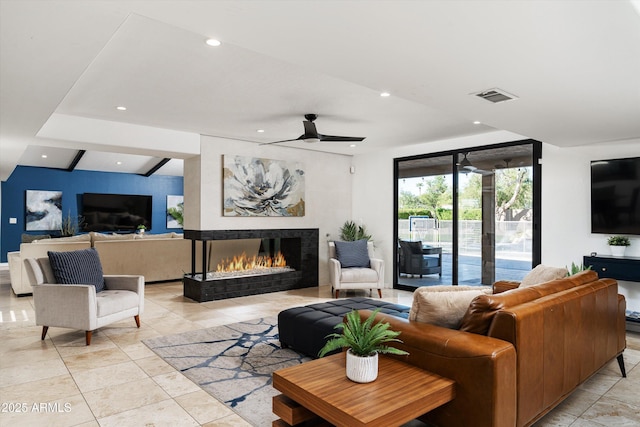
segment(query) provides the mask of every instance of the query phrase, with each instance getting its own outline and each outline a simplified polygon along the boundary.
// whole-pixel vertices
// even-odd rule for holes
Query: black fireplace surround
[[[199,302],[203,302],[287,290],[318,286],[318,263],[319,229],[259,229],[257,230],[184,230],[184,238],[192,240],[191,274],[184,274],[183,283],[184,296]],[[262,248],[272,256],[274,249],[278,248],[285,258],[288,266],[295,270],[289,272],[252,276],[231,277],[223,279],[206,280],[206,271],[196,271],[196,246],[199,241],[202,246],[202,265],[207,266],[207,241],[215,240],[252,239],[262,239]],[[198,279],[195,275],[201,275],[202,279]]]

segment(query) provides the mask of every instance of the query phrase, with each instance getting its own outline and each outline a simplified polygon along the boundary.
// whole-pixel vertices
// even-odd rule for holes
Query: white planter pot
[[[623,257],[625,253],[626,247],[627,246],[610,246],[611,254],[612,256],[619,257]]]
[[[372,356],[360,357],[353,354],[349,348],[346,357],[346,377],[353,381],[360,383],[366,383],[374,381],[377,377],[378,373],[378,355],[377,353]]]

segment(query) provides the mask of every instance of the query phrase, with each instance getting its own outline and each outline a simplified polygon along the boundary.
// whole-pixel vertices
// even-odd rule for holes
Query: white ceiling
[[[368,137],[354,148],[344,144],[294,142],[280,145],[346,154],[354,154],[501,129],[563,147],[640,138],[640,15],[629,0],[580,1],[572,0],[346,1],[57,1],[0,0],[0,177],[5,180],[17,164],[66,168],[78,150],[88,150],[77,168],[143,173],[166,156],[174,159],[156,173],[180,175],[183,159],[198,154],[199,134],[260,143],[301,136],[304,113],[318,113],[317,130],[324,134]],[[495,105],[470,94],[497,87],[519,97],[515,100]],[[222,40],[222,46],[213,49],[203,43],[209,36]],[[380,98],[381,91],[391,92],[391,97]]]

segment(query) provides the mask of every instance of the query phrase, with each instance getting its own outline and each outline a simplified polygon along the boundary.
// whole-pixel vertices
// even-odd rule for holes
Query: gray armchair
[[[95,286],[79,284],[68,285],[56,284],[54,274],[47,257],[42,258],[29,258],[24,261],[28,277],[33,290],[33,298],[35,307],[36,325],[43,326],[41,338],[43,341],[50,326],[84,330],[86,345],[90,345],[92,334],[94,330],[109,324],[133,316],[138,328],[140,327],[140,316],[144,308],[144,277],[135,275],[104,275],[106,290],[97,293]]]
[[[442,275],[442,249],[438,247],[424,247],[421,241],[407,241],[399,240],[399,274],[418,275],[421,279],[423,275],[436,274]]]

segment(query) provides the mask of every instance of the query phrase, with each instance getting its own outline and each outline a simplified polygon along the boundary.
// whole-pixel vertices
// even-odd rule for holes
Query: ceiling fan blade
[[[300,137],[293,139],[282,140],[270,142],[261,143],[258,145],[268,145],[280,143],[296,141],[304,139],[304,135],[301,135]]]
[[[326,135],[318,134],[319,140],[322,142],[358,142],[362,141],[367,137],[356,137],[340,136]]]
[[[489,175],[491,175],[495,173],[492,171],[483,170],[475,168],[475,169],[471,171],[471,172],[479,174],[484,176]]]
[[[304,134],[297,138],[293,139],[269,142],[258,144],[261,145],[267,145],[301,140],[309,143],[322,142],[362,142],[366,137],[350,137],[346,136],[324,135],[318,133],[314,121],[318,116],[315,114],[306,114],[303,122],[304,130]]]

